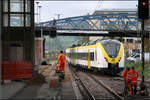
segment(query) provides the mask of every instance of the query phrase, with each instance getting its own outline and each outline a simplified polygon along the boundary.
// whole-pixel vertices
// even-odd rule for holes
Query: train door
[[[91,67],[90,54],[90,49],[88,49],[88,69],[92,68]]]

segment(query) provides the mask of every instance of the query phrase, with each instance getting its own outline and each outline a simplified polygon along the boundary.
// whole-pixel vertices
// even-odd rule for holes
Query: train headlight
[[[119,62],[121,59],[121,57],[119,57]]]
[[[104,59],[108,62],[107,58]]]

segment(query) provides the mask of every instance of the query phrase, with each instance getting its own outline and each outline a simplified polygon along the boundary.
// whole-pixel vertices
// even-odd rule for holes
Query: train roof
[[[120,41],[113,39],[96,39],[98,40],[87,42],[85,42],[82,44],[80,46],[84,46],[93,45],[97,43],[104,43],[109,41],[117,43],[121,44],[120,43]],[[79,45],[74,45],[70,48],[78,47]]]
[[[115,42],[120,44],[121,42],[117,40],[113,39],[105,39],[101,41],[97,41],[102,43],[103,42],[109,41],[114,42]]]
[[[99,42],[102,43],[108,41],[110,41],[115,42],[120,44],[120,41],[112,39],[96,39],[98,40],[88,42],[82,45],[83,46],[93,45]]]

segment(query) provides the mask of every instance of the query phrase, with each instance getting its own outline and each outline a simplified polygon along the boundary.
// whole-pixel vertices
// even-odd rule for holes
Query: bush
[[[125,68],[128,67],[130,67],[130,69],[133,65],[135,68],[135,69],[138,73],[141,78],[142,74],[142,62],[141,61],[139,62],[135,62],[137,63],[131,62],[126,62],[125,64]],[[145,62],[144,67],[144,73],[145,79],[149,79],[150,75],[150,65],[149,67],[150,63],[150,62]]]

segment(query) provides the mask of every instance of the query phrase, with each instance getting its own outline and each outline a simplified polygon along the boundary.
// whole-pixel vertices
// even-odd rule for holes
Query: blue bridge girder
[[[118,14],[113,13],[115,14],[102,14],[88,15],[82,16],[72,17],[61,19],[59,19],[55,21],[51,20],[53,21],[42,22],[38,24],[36,24],[36,27],[56,27],[56,29],[77,29],[82,30],[86,29],[90,30],[94,30],[111,31],[134,31],[138,30],[138,20],[137,13],[130,14],[128,13],[116,13]]]

